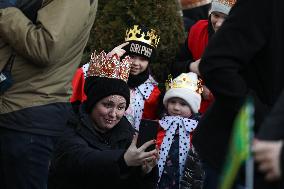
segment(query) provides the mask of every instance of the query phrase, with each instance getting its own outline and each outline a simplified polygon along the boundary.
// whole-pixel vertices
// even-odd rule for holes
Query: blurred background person
[[[283,73],[284,67],[283,63],[284,59],[283,51],[284,47],[282,42],[284,31],[283,23],[284,15],[283,11],[284,5],[284,1],[278,0],[269,3],[263,0],[239,0],[230,12],[222,26],[210,41],[201,59],[199,66],[199,71],[207,86],[213,94],[216,99],[201,119],[197,127],[193,136],[193,144],[204,162],[205,166],[205,188],[215,188],[227,153],[229,138],[231,134],[233,122],[241,106],[248,95],[253,97],[255,108],[255,132],[258,132],[259,127],[280,94],[283,88],[284,80]],[[264,175],[257,171],[254,179],[255,188],[259,189],[264,188],[275,188],[272,183],[265,182]],[[235,184],[244,186],[244,180],[241,173]],[[265,135],[269,136],[269,131]]]
[[[180,5],[182,9],[183,20],[184,22],[184,27],[186,32],[190,30],[191,26],[200,20],[205,19],[208,17],[208,12],[210,8],[210,4],[212,0],[178,0],[180,1]]]
[[[284,146],[283,148],[284,132],[283,128],[284,122],[284,90],[275,104],[275,105],[261,126],[260,130],[253,144],[253,149],[255,161],[258,163],[257,168],[265,174],[265,179],[270,182],[279,182],[279,189],[284,187],[283,170],[284,172]]]
[[[192,147],[191,141],[191,137],[198,122],[198,116],[196,115],[200,106],[201,98],[200,94],[202,90],[197,75],[191,72],[192,73],[183,73],[167,83],[167,90],[163,98],[163,103],[166,113],[159,121],[160,127],[157,137],[157,144],[160,150],[159,153],[160,158],[158,162],[159,172],[159,176],[158,189],[165,189],[170,188],[173,189],[180,189],[180,181],[184,173],[185,165],[185,161],[188,153]]]
[[[95,19],[98,1],[94,0],[40,0],[34,1],[16,0],[1,0],[0,5],[0,70],[1,74],[0,91],[0,169],[0,189],[28,189],[32,188],[43,189],[47,187],[48,168],[51,155],[57,138],[63,130],[67,120],[70,116],[71,108],[69,100],[72,91],[71,84],[72,77],[80,63],[83,51],[89,38],[90,31]]]
[[[207,19],[199,20],[192,26],[188,32],[184,47],[182,47],[179,56],[178,60],[172,64],[172,73],[175,78],[179,74],[185,72],[193,72],[200,75],[198,68],[199,63],[201,59],[201,57],[205,50],[209,41],[222,25],[224,21],[228,15],[233,5],[235,4],[236,0],[213,0],[209,10]],[[201,106],[199,112],[203,115],[207,109],[212,103],[214,100],[214,96],[207,87],[203,84],[203,89]]]

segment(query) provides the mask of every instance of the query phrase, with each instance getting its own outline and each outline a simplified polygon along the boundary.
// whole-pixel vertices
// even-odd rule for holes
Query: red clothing
[[[160,150],[160,147],[163,141],[163,139],[165,135],[166,131],[161,127],[160,128],[159,126],[156,140],[156,144]]]
[[[161,93],[158,87],[159,86],[155,86],[150,96],[146,101],[145,99],[144,106],[144,110],[142,115],[142,119],[148,119],[155,120],[159,117],[157,115],[158,105],[160,94]]]
[[[71,97],[70,100],[71,103],[78,101],[82,102],[87,99],[87,97],[84,92],[84,85],[85,81],[83,69],[82,68],[78,68],[73,78],[72,82],[72,86],[73,92]]]
[[[136,130],[139,130],[140,123],[141,119],[147,119],[154,120],[158,119],[157,111],[160,93],[160,91],[157,86],[156,83],[151,76],[146,80],[146,81],[137,87],[134,88],[130,90],[131,96],[130,105],[126,111],[125,114],[126,117]]]
[[[162,143],[165,136],[166,131],[161,127],[160,128],[159,126],[156,140],[156,144],[160,150],[160,147]],[[190,141],[191,141],[193,133],[194,132],[190,133]]]
[[[77,70],[73,78],[72,83],[73,93],[70,99],[71,104],[72,103],[78,101],[82,102],[86,100],[88,98],[87,97],[84,92],[84,87],[86,71],[88,70],[88,64],[85,64],[84,66],[78,69]],[[158,104],[160,93],[159,87],[155,85],[148,99],[144,97],[144,106],[142,115],[142,119],[149,119],[154,120],[158,118],[157,114]]]
[[[188,34],[188,47],[190,52],[191,52],[194,61],[200,59],[208,43],[208,20],[201,20],[192,26]]]
[[[199,111],[199,113],[204,114],[210,105],[213,103],[214,99],[213,95],[209,95],[212,97],[208,99],[203,99],[202,97],[202,99]]]
[[[188,49],[191,53],[194,61],[195,61],[201,58],[204,51],[207,46],[208,42],[208,35],[209,37],[208,30],[208,20],[201,20],[192,26],[188,34]],[[204,113],[214,100],[214,99],[213,95],[210,95],[210,98],[205,100],[205,99],[202,98],[201,105],[199,111],[202,115]]]

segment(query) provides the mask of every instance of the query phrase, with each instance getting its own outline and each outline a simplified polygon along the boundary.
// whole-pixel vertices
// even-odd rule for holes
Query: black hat
[[[155,50],[157,47],[160,38],[157,33],[154,29],[149,29],[145,27],[137,25],[133,25],[132,27],[127,29],[126,32],[125,41],[130,43],[124,48],[127,52],[126,55],[136,55],[144,57],[150,61],[155,55]]]
[[[87,96],[86,107],[86,113],[90,113],[97,102],[106,97],[112,95],[120,95],[124,97],[126,101],[126,109],[128,108],[130,101],[130,91],[128,86],[126,82],[120,79],[104,77],[92,76],[86,78],[84,87],[84,91]]]
[[[87,113],[90,113],[95,104],[100,100],[105,97],[112,95],[120,95],[124,97],[126,101],[126,108],[128,108],[130,101],[130,91],[128,86],[126,82],[128,78],[130,69],[131,59],[130,57],[126,57],[121,60],[116,54],[111,57],[107,57],[109,56],[103,51],[97,55],[96,50],[91,56],[90,65],[87,72],[87,76],[85,81],[84,90],[85,94],[87,95],[86,108]]]

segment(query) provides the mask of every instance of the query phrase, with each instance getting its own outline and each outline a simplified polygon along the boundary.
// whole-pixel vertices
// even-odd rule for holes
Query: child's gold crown
[[[103,50],[100,54],[96,54],[96,50],[94,53],[92,53],[90,61],[90,65],[87,73],[87,77],[92,76],[105,77],[110,78],[114,78],[123,80],[127,82],[130,70],[130,64],[132,63],[132,59],[128,56],[126,56],[121,62],[119,57],[115,54],[109,58]]]
[[[195,73],[192,72],[188,73],[183,73],[176,78],[174,80],[170,74],[167,81],[166,82],[166,90],[168,91],[169,89],[178,88],[187,88],[193,91],[199,93],[197,94],[201,94],[203,90],[202,86],[201,81]]]
[[[157,48],[157,46],[159,42],[160,38],[157,33],[156,30],[152,29],[149,30],[141,27],[138,25],[134,25],[133,27],[126,30],[126,34],[125,41],[139,41],[147,44],[155,48]]]

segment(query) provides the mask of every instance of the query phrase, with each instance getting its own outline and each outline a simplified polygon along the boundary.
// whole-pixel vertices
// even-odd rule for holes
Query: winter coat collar
[[[134,134],[134,130],[131,125],[125,117],[122,117],[119,123],[112,129],[108,132],[104,134],[99,133],[99,132],[94,129],[94,124],[90,117],[84,110],[84,104],[82,104],[79,111],[79,124],[76,128],[76,132],[82,137],[91,145],[102,150],[104,149],[108,149],[112,147],[121,141],[126,140],[128,140]]]

